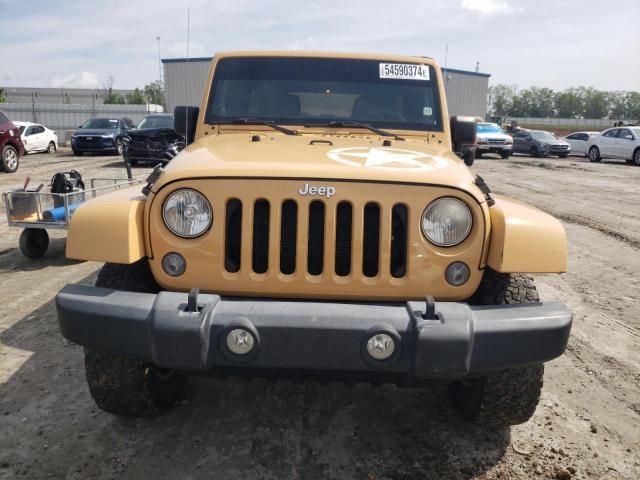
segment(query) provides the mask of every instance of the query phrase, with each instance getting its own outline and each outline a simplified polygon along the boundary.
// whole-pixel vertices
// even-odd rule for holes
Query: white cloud
[[[98,88],[98,77],[96,73],[92,72],[88,72],[84,72],[74,73],[62,76],[55,76],[49,82],[51,87],[63,87],[86,88]]]
[[[187,42],[178,42],[170,45],[163,51],[162,55],[168,57],[187,57]],[[211,55],[211,52],[205,52],[204,46],[198,43],[189,42],[189,47],[188,56],[191,57],[207,56]]]
[[[516,10],[508,4],[507,1],[495,0],[463,0],[462,5],[463,9],[487,15],[498,14],[507,14],[512,13]]]

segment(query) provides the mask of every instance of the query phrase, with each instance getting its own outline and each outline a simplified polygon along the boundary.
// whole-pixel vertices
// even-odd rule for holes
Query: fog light
[[[246,355],[254,348],[255,340],[252,334],[246,330],[237,327],[229,332],[226,338],[226,343],[229,350],[236,355]]]
[[[470,273],[468,266],[462,262],[453,262],[446,268],[445,275],[446,281],[450,284],[454,286],[459,286],[465,283],[469,279]]]
[[[385,360],[391,357],[394,353],[396,348],[394,339],[389,335],[385,333],[378,333],[370,337],[366,345],[368,354],[373,358],[377,360]]]
[[[174,277],[182,275],[185,271],[186,267],[186,262],[184,258],[180,254],[172,252],[165,255],[162,261],[162,267],[165,273],[169,275]]]

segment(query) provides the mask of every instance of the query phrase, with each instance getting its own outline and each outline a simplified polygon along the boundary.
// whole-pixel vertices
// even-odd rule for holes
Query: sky
[[[92,0],[0,0],[0,86],[102,88],[111,76],[114,88],[126,89],[140,87],[158,79],[158,58],[186,57],[187,53],[187,9],[190,22],[189,57],[211,56],[217,51],[262,49],[373,52],[430,56],[452,68],[475,70],[478,61],[480,71],[491,74],[490,84],[548,87],[557,90],[584,85],[604,90],[640,90],[640,0],[439,0],[181,0],[111,0],[107,2]]]

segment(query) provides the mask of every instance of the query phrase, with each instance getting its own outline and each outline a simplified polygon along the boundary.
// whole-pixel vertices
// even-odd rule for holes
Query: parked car
[[[133,121],[128,118],[93,118],[88,120],[73,133],[71,137],[71,144],[74,155],[81,156],[86,152],[115,153],[122,156],[123,150],[123,146],[122,137],[131,129],[135,128]]]
[[[479,122],[476,128],[476,144],[475,157],[480,158],[485,153],[492,153],[499,154],[504,159],[509,158],[512,152],[513,146],[513,139],[510,135],[506,134],[497,123]]]
[[[628,163],[632,163],[640,167],[640,127],[636,126],[610,128],[590,138],[587,144],[587,150],[590,161],[597,162],[604,158],[617,159],[624,159]]]
[[[153,114],[145,117],[135,129],[128,131],[126,136],[123,137],[124,147],[124,151],[123,156],[130,165],[135,165],[141,161],[152,162],[167,164],[181,150],[185,147],[184,137],[178,134],[174,129],[174,116],[171,114]]]
[[[514,143],[513,148],[513,153],[523,153],[538,157],[552,155],[556,155],[561,158],[566,158],[571,151],[571,147],[569,143],[563,140],[558,139],[555,135],[550,132],[539,130],[522,130],[513,135],[513,139]]]
[[[570,144],[572,153],[587,156],[587,143],[590,137],[599,134],[599,132],[591,131],[583,131],[579,132],[574,132],[560,139],[563,140]]]
[[[56,132],[42,125],[29,122],[14,121],[14,123],[20,130],[22,139],[25,149],[25,153],[45,152],[54,153],[58,147],[58,137]]]
[[[0,170],[9,173],[17,171],[20,159],[24,153],[24,146],[20,136],[19,128],[4,114],[0,111]]]

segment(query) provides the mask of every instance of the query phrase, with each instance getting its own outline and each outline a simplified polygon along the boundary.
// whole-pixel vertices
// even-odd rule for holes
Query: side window
[[[585,133],[581,134],[580,133],[577,139],[579,140],[588,141],[589,139],[589,135]]]
[[[566,138],[570,140],[580,140],[580,134],[572,134],[566,137]]]
[[[37,134],[44,133],[44,127],[42,126],[37,126],[33,128],[35,129],[34,133]]]
[[[631,136],[633,139],[633,136],[630,130],[628,129],[622,129],[619,131],[618,138],[625,139],[626,139],[627,136]]]
[[[609,138],[613,138],[617,137],[619,129],[612,129],[604,134],[604,136]]]
[[[34,127],[31,126],[27,128],[25,132],[25,136],[29,136],[34,134]]]

